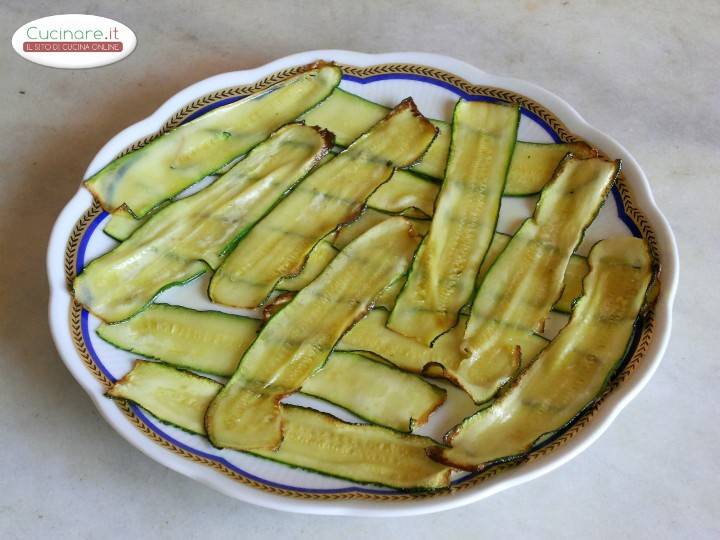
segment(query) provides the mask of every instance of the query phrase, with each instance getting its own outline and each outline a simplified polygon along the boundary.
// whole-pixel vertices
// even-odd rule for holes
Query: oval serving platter
[[[594,242],[611,235],[643,236],[661,268],[659,297],[638,328],[623,363],[602,398],[564,430],[518,463],[498,465],[480,473],[454,473],[451,490],[425,493],[405,493],[322,476],[233,451],[213,448],[206,440],[162,423],[139,407],[110,400],[104,394],[113,382],[129,370],[135,355],[113,348],[94,335],[99,321],[73,301],[68,288],[74,277],[87,263],[116,244],[101,231],[108,217],[82,186],[60,214],[53,229],[47,255],[50,295],[49,315],[53,338],[64,362],[112,427],[139,450],[166,466],[240,500],[280,510],[321,514],[396,516],[434,512],[468,504],[548,472],[573,458],[597,439],[630,400],[643,388],[659,364],[670,334],[672,305],[678,278],[678,255],[670,227],[654,203],[647,178],[631,155],[614,140],[588,125],[567,103],[549,92],[524,81],[490,75],[468,64],[444,56],[422,53],[367,54],[329,50],[296,54],[252,70],[225,73],[194,84],[167,100],[153,115],[121,131],[100,150],[86,171],[86,178],[120,154],[136,148],[159,134],[214,108],[242,98],[296,74],[302,66],[321,59],[335,62],[343,68],[342,88],[387,106],[411,95],[425,116],[448,120],[456,99],[503,101],[520,105],[522,114],[518,140],[541,142],[586,141],[606,156],[623,160],[623,171],[600,214],[588,230],[578,252],[585,255]],[[449,392],[448,402],[418,432],[439,439],[445,431],[474,409],[461,391],[444,384]],[[164,292],[156,300],[198,308],[250,313],[212,304],[206,298],[207,277]],[[534,207],[536,197],[504,197],[497,230],[512,233]],[[309,405],[350,421],[359,421],[346,411],[306,396],[291,396],[290,402]],[[565,322],[567,317],[553,314],[545,332],[551,338]]]

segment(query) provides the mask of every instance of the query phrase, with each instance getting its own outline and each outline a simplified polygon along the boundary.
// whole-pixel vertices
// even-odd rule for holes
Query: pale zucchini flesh
[[[438,133],[436,138],[418,163],[410,169],[416,172],[434,178],[442,178],[445,171],[447,159],[451,141],[451,129],[448,123],[436,120],[430,120],[437,129]]]
[[[446,441],[452,448],[433,448],[432,455],[443,462],[467,470],[481,470],[492,464],[522,457],[538,443],[565,426],[599,397],[618,364],[625,355],[653,273],[653,264],[646,244],[640,238],[620,237],[602,241],[595,245],[589,256],[590,272],[584,280],[584,294],[578,301],[569,323],[537,358],[491,406],[469,417],[446,435]]]
[[[346,352],[334,352],[324,366],[313,374],[302,386],[301,392],[329,401],[361,416],[367,421],[389,427],[402,432],[409,432],[426,422],[432,412],[445,401],[446,391],[416,376],[397,369],[390,365],[366,358],[358,354]]]
[[[183,368],[224,377],[230,377],[235,371],[241,358],[259,332],[261,320],[213,311],[199,311],[179,306],[160,304],[153,304],[131,319],[118,323],[100,325],[96,331],[99,336],[116,347]],[[421,378],[357,354],[333,352],[324,365],[305,381],[300,391],[343,407],[358,416],[374,423],[407,432],[424,423],[432,412],[443,403],[446,394],[444,390],[428,383]]]
[[[126,207],[122,206],[111,212],[109,219],[103,230],[106,234],[116,240],[121,242],[125,240],[136,230],[148,220],[152,215],[172,202],[172,199],[161,203],[143,216],[142,218],[135,218],[132,214]],[[223,175],[231,170],[243,157],[231,162],[226,166],[216,171],[216,175]],[[318,167],[335,156],[332,152],[329,152],[316,162],[314,167]]]
[[[450,469],[429,459],[424,452],[434,444],[429,438],[405,434],[377,426],[345,423],[329,415],[305,408],[285,405],[282,409],[284,420],[284,440],[276,451],[255,450],[253,454],[295,467],[363,483],[371,483],[404,490],[422,490],[446,488],[449,484]],[[107,396],[134,402],[161,420],[195,434],[205,435],[204,421],[206,409],[221,389],[221,383],[158,363],[138,361],[130,372],[112,387]]]
[[[413,163],[424,151],[435,136],[435,129],[417,110],[411,99],[404,101],[383,119],[341,153],[311,173],[304,182],[284,199],[244,237],[213,276],[209,289],[210,298],[216,302],[237,307],[254,308],[263,304],[280,279],[298,273],[315,244],[341,224],[352,220],[364,206],[366,200],[376,188],[389,179],[395,168]]]
[[[478,404],[491,399],[499,389],[516,375],[533,358],[522,350],[521,340],[541,326],[555,302],[562,293],[565,270],[573,251],[582,239],[584,231],[596,216],[619,170],[619,163],[607,161],[599,158],[579,159],[570,156],[563,161],[556,171],[555,177],[544,189],[533,216],[524,222],[486,274],[475,297],[461,348],[465,357],[458,368],[457,374],[463,386]]]
[[[406,277],[403,277],[384,290],[376,299],[374,306],[378,308],[382,308],[390,312],[394,308],[396,300],[405,285]]]
[[[210,440],[217,446],[244,450],[276,448],[282,439],[282,419],[279,406],[279,399],[298,390],[312,373],[322,366],[338,339],[367,309],[372,300],[380,291],[405,272],[419,240],[407,219],[398,217],[384,222],[364,234],[340,252],[319,277],[298,293],[290,303],[268,321],[242,359],[236,372],[208,409],[206,427]]]
[[[414,258],[408,278],[396,302],[388,323],[389,329],[414,338],[428,347],[435,338],[456,324],[459,310],[470,301],[479,268],[494,235],[509,164],[513,154],[520,114],[518,107],[479,101],[474,102],[459,100],[454,108],[451,147],[444,179],[437,201],[430,230],[423,240]]]
[[[140,148],[113,161],[84,183],[106,210],[111,211],[123,205],[136,217],[141,217],[160,203],[172,197],[237,157],[247,152],[283,125],[288,123],[327,97],[340,82],[341,72],[336,66],[324,65],[277,84],[262,93],[215,109],[190,122],[164,134]]]
[[[191,196],[174,202],[156,213],[128,239],[106,254],[92,261],[75,280],[73,288],[76,299],[95,315],[108,322],[126,319],[142,309],[160,291],[175,283],[182,283],[202,273],[209,267],[214,268],[218,266],[226,250],[271,208],[279,198],[307,174],[317,160],[324,155],[332,144],[331,137],[325,132],[299,124],[290,124],[275,132],[270,138],[253,149],[244,159],[210,186]]]

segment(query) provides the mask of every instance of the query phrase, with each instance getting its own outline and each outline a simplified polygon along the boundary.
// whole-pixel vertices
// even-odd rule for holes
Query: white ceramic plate
[[[133,445],[162,464],[243,501],[287,511],[327,514],[366,515],[405,515],[432,512],[464,505],[544,474],[568,461],[592,443],[646,383],[659,364],[669,338],[672,305],[677,283],[678,254],[670,228],[653,201],[648,181],[633,157],[614,140],[588,125],[567,103],[549,92],[524,81],[493,76],[465,63],[439,55],[416,53],[370,55],[344,51],[312,51],[283,58],[256,69],[222,74],[194,84],[167,100],[153,115],[121,131],[106,144],[90,163],[85,176],[91,175],[128,147],[180,122],[292,74],[297,67],[319,59],[336,61],[344,67],[343,88],[390,106],[410,94],[425,115],[448,120],[453,103],[459,96],[468,99],[501,99],[520,103],[523,114],[519,134],[521,140],[547,142],[582,138],[610,157],[623,159],[623,176],[579,249],[582,254],[598,239],[617,234],[640,234],[650,243],[662,268],[660,299],[637,333],[624,367],[603,399],[568,430],[518,465],[493,468],[479,475],[456,474],[452,490],[418,496],[339,480],[292,468],[233,451],[213,449],[202,437],[191,435],[161,423],[138,407],[121,405],[103,396],[110,383],[129,370],[133,356],[107,345],[93,333],[98,321],[72,302],[67,285],[80,268],[115,244],[101,230],[108,215],[95,206],[89,193],[82,187],[60,214],[52,232],[47,259],[50,288],[50,321],[54,340],[64,362],[110,424]],[[462,393],[451,389],[448,402],[420,432],[437,437],[473,409]],[[206,283],[202,279],[162,293],[161,301],[206,308],[210,305],[204,294]],[[504,198],[498,230],[512,233],[523,218],[531,213],[535,198]],[[353,421],[347,412],[313,400],[311,405]],[[547,327],[551,336],[566,320],[557,315]],[[292,398],[293,402],[309,403],[309,398]]]

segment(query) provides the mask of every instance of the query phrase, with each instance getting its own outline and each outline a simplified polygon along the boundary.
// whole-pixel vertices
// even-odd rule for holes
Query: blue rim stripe
[[[359,487],[337,488],[332,489],[306,488],[282,484],[258,477],[238,467],[221,457],[198,450],[172,437],[151,420],[139,406],[132,404],[131,409],[155,434],[186,451],[218,463],[249,479],[272,487],[305,493],[334,494],[354,492],[389,495],[406,493],[395,490],[384,490]],[[492,98],[470,95],[442,81],[418,75],[406,74],[385,74],[365,78],[343,75],[344,80],[364,84],[390,79],[399,79],[420,81],[444,88],[468,101],[499,101]],[[108,379],[114,383],[116,380],[99,358],[90,340],[89,327],[89,313],[83,309],[81,313],[81,325],[82,335],[91,358]],[[96,216],[83,235],[78,250],[75,272],[80,273],[84,267],[85,254],[89,240],[100,223],[109,215],[104,211]],[[621,196],[617,187],[613,185],[612,192],[617,204],[618,216],[625,224],[634,236],[641,237],[640,231],[624,209]],[[204,107],[189,116],[181,124],[188,122],[216,108],[243,99],[242,96],[224,99]],[[521,108],[521,113],[540,125],[557,142],[562,142],[560,138],[545,121],[531,111]],[[617,370],[622,369],[635,350],[641,333],[636,332],[627,354]],[[469,474],[452,482],[453,486],[467,481],[477,476],[480,472]]]

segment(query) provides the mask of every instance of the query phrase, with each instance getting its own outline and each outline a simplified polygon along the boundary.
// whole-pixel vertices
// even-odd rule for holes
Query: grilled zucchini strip
[[[417,110],[411,99],[407,99],[347,149],[311,173],[304,182],[281,202],[243,238],[214,275],[208,292],[213,301],[237,307],[254,308],[262,304],[281,278],[299,273],[309,253],[315,244],[341,224],[349,221],[360,212],[368,198],[377,187],[388,180],[396,167],[409,165],[419,158],[435,136],[435,129]]]
[[[380,307],[371,311],[348,331],[336,346],[337,351],[351,351],[374,354],[402,369],[409,372],[431,376],[441,376],[462,387],[462,381],[458,379],[456,372],[462,360],[460,348],[467,321],[467,316],[461,316],[456,326],[438,338],[432,347],[425,346],[413,339],[394,332],[387,327],[388,312]],[[522,338],[521,346],[530,354],[536,355],[549,343],[544,337],[534,334],[530,334]]]
[[[291,302],[269,320],[242,359],[236,372],[208,409],[206,426],[210,440],[217,446],[244,450],[276,448],[282,439],[279,399],[298,390],[312,373],[322,366],[338,339],[362,315],[377,294],[406,271],[419,239],[406,219],[398,217],[384,222],[367,232],[340,252],[319,277],[297,294]]]
[[[153,304],[129,320],[112,324],[103,323],[96,329],[99,336],[116,347],[177,366],[229,378],[235,371],[239,361],[259,332],[261,320],[213,311],[198,311],[180,306]],[[429,416],[445,400],[445,391],[416,376],[356,354],[337,352],[331,354],[324,367],[315,372],[302,386],[301,391],[343,407],[362,418],[401,431],[408,432],[425,422]]]
[[[520,368],[533,358],[522,349],[521,340],[541,326],[555,302],[561,296],[565,271],[573,251],[580,242],[585,230],[597,214],[619,170],[619,162],[612,162],[597,158],[579,159],[568,156],[559,166],[553,180],[544,189],[533,216],[525,221],[493,264],[484,278],[473,302],[470,316],[461,348],[465,357],[458,368],[457,374],[463,386],[478,404],[492,398],[498,389],[514,377]]]
[[[584,281],[584,295],[578,301],[569,323],[537,358],[491,406],[469,417],[446,435],[446,442],[451,448],[433,448],[431,455],[442,462],[467,470],[481,470],[492,464],[516,459],[525,455],[539,443],[568,424],[601,395],[618,364],[624,358],[653,273],[652,261],[646,243],[638,238],[620,237],[598,242],[589,255],[590,272]]]
[[[254,148],[247,156],[213,184],[198,193],[170,204],[155,214],[127,240],[108,253],[92,261],[74,281],[75,298],[104,321],[115,321],[126,319],[142,309],[158,292],[174,284],[184,282],[219,264],[225,252],[291,188],[304,176],[332,145],[332,137],[316,129],[298,124],[290,124],[274,133],[268,140]]]
[[[261,320],[214,311],[199,311],[180,306],[164,304],[152,304],[132,318],[116,323],[101,323],[95,331],[104,340],[121,349],[178,366],[210,374],[227,377],[233,374],[242,355],[256,338],[260,328]]]
[[[162,135],[138,149],[114,160],[86,181],[85,185],[106,210],[111,211],[123,205],[136,217],[142,217],[150,210],[254,147],[283,125],[288,123],[327,97],[340,82],[341,72],[339,68],[329,65],[322,65],[275,85],[263,92],[245,99],[217,108],[192,121]]]
[[[302,407],[283,405],[282,410],[284,421],[284,440],[276,451],[254,450],[253,454],[267,459],[319,473],[363,483],[371,483],[406,490],[424,490],[448,487],[450,469],[427,458],[425,451],[434,444],[429,438],[405,434],[377,426],[345,423],[330,415]],[[161,420],[193,433],[205,435],[204,423],[205,411],[222,387],[216,381],[154,362],[137,361],[131,371],[110,389],[108,396],[133,402],[147,410]]]
[[[370,422],[386,426],[401,432],[409,432],[426,422],[430,414],[445,401],[446,391],[412,374],[402,371],[391,365],[373,360],[351,352],[333,352],[324,366],[304,382],[301,388],[302,393],[320,398],[340,406]]]
[[[514,146],[520,116],[518,107],[477,101],[473,102],[459,100],[454,108],[451,147],[445,176],[437,202],[430,230],[423,240],[413,262],[407,281],[396,302],[388,323],[390,329],[415,339],[428,347],[436,337],[455,325],[460,309],[470,301],[479,267],[492,240],[496,226],[506,177]]]
[[[107,393],[108,397],[128,400],[142,407],[164,422],[178,427],[192,433],[205,434],[204,417],[206,409],[222,387],[221,384],[209,378],[204,377],[157,362],[141,360],[136,360],[132,369],[113,385]]]

